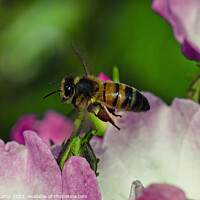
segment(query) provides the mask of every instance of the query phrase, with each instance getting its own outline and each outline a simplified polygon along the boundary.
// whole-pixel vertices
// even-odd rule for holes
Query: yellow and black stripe
[[[118,83],[112,82],[104,82],[102,85],[100,92],[99,99],[102,102],[107,106],[113,108],[121,109],[122,110],[138,112],[145,111],[149,110],[150,108],[148,101],[145,96],[144,96],[137,90],[136,89],[125,84]]]

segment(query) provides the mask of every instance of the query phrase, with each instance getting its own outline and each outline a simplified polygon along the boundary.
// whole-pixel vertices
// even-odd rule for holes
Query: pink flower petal
[[[51,152],[47,144],[44,143],[34,132],[30,131],[25,131],[24,134],[26,144],[28,152],[27,163],[27,168],[26,173],[27,177],[26,182],[27,180],[27,184],[31,182],[32,193],[35,194],[40,192],[41,193],[49,195],[52,194],[60,194],[62,193],[62,189],[61,172],[58,165]]]
[[[22,146],[15,142],[11,142],[4,144],[2,140],[0,143],[0,181],[0,194],[7,194],[12,195],[21,194],[26,196],[28,195],[45,194],[43,195],[58,194],[62,194],[62,186],[61,173],[59,167],[50,150],[48,146],[39,138],[35,132],[31,131],[25,131],[24,135],[26,147]]]
[[[189,0],[191,1],[185,0],[154,0],[152,4],[152,9],[159,14],[168,21],[171,25],[172,26],[175,38],[183,45],[182,50],[186,57],[190,59],[196,60],[199,61],[200,55],[200,41],[199,37],[200,33],[200,28],[199,24],[200,16],[200,1],[198,0]]]
[[[6,144],[0,139],[0,195],[12,195],[21,194],[24,199],[32,199],[31,195],[43,195],[43,199],[49,199],[49,194],[51,198],[61,199],[61,195],[71,198],[76,199],[80,198],[81,196],[90,199],[100,200],[101,196],[95,174],[86,160],[81,157],[71,157],[65,164],[61,175],[60,169],[54,157],[57,156],[58,151],[56,150],[60,149],[60,145],[55,145],[52,151],[57,155],[53,155],[50,149],[36,133],[32,131],[25,131],[24,134],[25,142],[25,146],[19,144],[15,142],[10,142]]]
[[[98,77],[101,81],[111,81],[111,79],[103,73],[101,72]]]
[[[166,184],[153,184],[148,187],[144,189],[143,188],[142,195],[138,198],[135,200],[186,200],[186,198],[184,192],[180,189],[174,186]]]
[[[14,126],[11,132],[11,139],[21,144],[25,144],[24,139],[23,132],[26,130],[31,130],[37,132],[44,142],[46,142],[50,147],[50,140],[51,140],[55,143],[60,143],[62,142],[70,136],[73,130],[73,126],[72,122],[62,115],[54,111],[50,111],[46,112],[43,120],[37,120],[36,115],[32,114],[28,114],[21,117]]]
[[[84,195],[85,200],[86,199],[90,199],[99,200],[101,199],[101,195],[99,191],[99,189],[94,171],[91,169],[88,163],[85,158],[80,157],[76,156],[72,156],[65,164],[62,172],[63,186],[63,195],[70,195],[74,196],[79,195]],[[77,198],[74,199],[78,199],[78,196]]]
[[[73,124],[67,118],[60,114],[54,111],[49,111],[45,114],[44,118],[41,122],[38,132],[39,136],[50,146],[50,140],[51,140],[55,143],[60,143],[62,142],[70,136],[73,130]]]
[[[25,143],[23,133],[24,131],[29,130],[37,131],[37,127],[36,122],[37,124],[37,118],[36,114],[28,114],[23,116],[18,119],[15,125],[12,129],[10,134],[11,140],[13,140],[19,143],[19,144],[23,144],[24,145]]]

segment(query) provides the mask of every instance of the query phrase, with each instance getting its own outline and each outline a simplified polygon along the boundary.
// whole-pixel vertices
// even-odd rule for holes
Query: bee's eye
[[[65,91],[65,96],[67,97],[71,97],[73,94],[73,87],[71,86],[66,86]]]

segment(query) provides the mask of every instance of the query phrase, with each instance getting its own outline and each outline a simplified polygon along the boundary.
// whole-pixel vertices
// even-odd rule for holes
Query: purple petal
[[[63,186],[63,195],[72,195],[73,197],[77,195],[85,195],[84,197],[85,199],[89,199],[100,200],[101,198],[101,194],[100,194],[98,185],[94,171],[91,169],[88,163],[85,158],[80,157],[76,156],[72,156],[65,164],[62,172]],[[79,199],[77,198],[79,197],[75,198],[73,199]]]
[[[182,51],[183,53],[188,59],[200,61],[200,54],[197,47],[195,47],[195,48],[190,45],[193,45],[186,40],[184,40],[182,47]],[[195,50],[196,49],[198,50]]]
[[[101,72],[98,77],[101,81],[111,81],[111,79],[103,73]]]
[[[138,198],[135,200],[186,200],[186,198],[184,192],[180,189],[174,186],[166,184],[153,184],[148,187],[144,189],[143,188],[142,195]]]
[[[11,138],[11,140],[13,140],[19,143],[19,144],[23,144],[24,146],[25,142],[24,139],[23,132],[27,130],[37,131],[37,118],[36,114],[29,114],[25,115],[19,118],[18,120],[12,129],[10,134]]]
[[[46,195],[57,194],[62,194],[62,186],[61,173],[59,168],[48,146],[39,138],[35,132],[31,131],[25,131],[24,136],[26,145],[25,147],[15,142],[11,142],[4,144],[1,140],[0,145],[0,182],[0,194],[10,194],[17,195],[15,194],[30,195],[42,194]]]
[[[41,122],[38,132],[39,136],[50,146],[50,140],[51,140],[55,143],[60,143],[62,142],[70,136],[73,130],[73,124],[67,118],[60,114],[54,111],[48,111],[45,115],[43,120]]]

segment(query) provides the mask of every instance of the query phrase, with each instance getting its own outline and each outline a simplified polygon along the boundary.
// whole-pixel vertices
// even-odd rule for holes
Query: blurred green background
[[[53,109],[58,111],[66,115],[72,109],[71,105],[62,104],[58,93],[43,101],[43,96],[58,88],[57,86],[49,85],[49,82],[60,82],[65,75],[80,75],[84,73],[80,62],[69,43],[73,40],[76,41],[81,53],[85,59],[89,69],[96,77],[101,71],[111,77],[113,65],[117,65],[120,72],[120,81],[135,87],[140,90],[145,91],[149,91],[162,98],[166,103],[170,104],[174,97],[185,97],[185,93],[191,83],[199,72],[199,70],[194,62],[188,60],[182,55],[180,44],[175,41],[171,27],[165,20],[151,10],[151,0],[117,1],[97,1],[87,0],[83,1],[73,0],[60,0],[56,1],[48,0],[31,0],[27,1],[1,0],[0,13],[0,90],[1,97],[0,100],[1,111],[0,120],[0,130],[1,138],[5,140],[9,140],[9,133],[16,120],[22,115],[28,113],[37,113],[41,119],[46,110]]]

